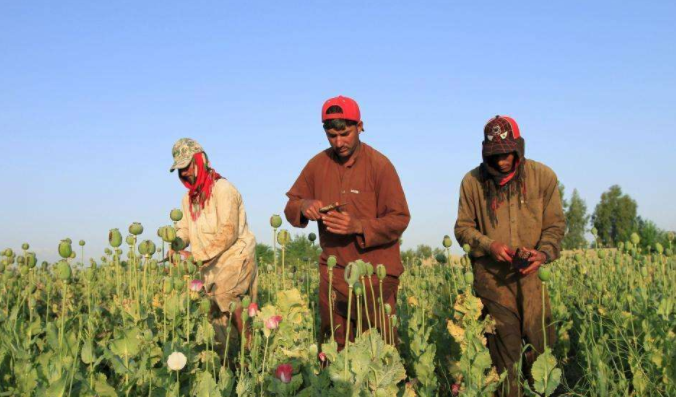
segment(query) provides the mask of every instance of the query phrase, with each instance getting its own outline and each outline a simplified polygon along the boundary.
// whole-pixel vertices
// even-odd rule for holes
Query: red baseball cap
[[[360,109],[356,101],[350,98],[342,96],[338,96],[327,100],[322,107],[322,122],[333,119],[343,119],[357,122],[361,121]],[[327,110],[333,106],[338,106],[342,109],[342,113],[338,113],[326,114]]]

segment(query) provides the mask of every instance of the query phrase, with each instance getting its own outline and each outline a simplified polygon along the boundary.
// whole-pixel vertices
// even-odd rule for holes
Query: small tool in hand
[[[343,207],[347,205],[346,203],[340,204],[337,201],[336,203],[328,205],[321,208],[319,210],[320,213],[325,214],[333,210],[338,210]]]

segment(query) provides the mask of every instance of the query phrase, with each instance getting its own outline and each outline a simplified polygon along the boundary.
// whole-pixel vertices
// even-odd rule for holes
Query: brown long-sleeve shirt
[[[480,177],[480,171],[478,167],[466,174],[461,184],[458,215],[455,227],[455,236],[461,245],[467,243],[472,247],[471,255],[475,258],[489,255],[490,244],[497,240],[515,249],[519,247],[533,248],[547,253],[551,261],[557,259],[560,253],[561,243],[564,236],[566,225],[561,202],[556,174],[548,167],[538,162],[528,159],[524,167],[526,194],[520,204],[518,195],[512,195],[502,203],[496,211],[498,221],[495,226],[491,223]]]
[[[322,222],[318,222],[321,250],[320,264],[324,266],[329,255],[336,255],[338,266],[345,267],[349,262],[361,259],[375,265],[384,264],[389,275],[398,276],[404,271],[400,258],[399,240],[411,219],[404,193],[399,178],[393,165],[384,155],[362,142],[359,149],[348,164],[341,164],[332,149],[324,150],[309,161],[288,193],[289,200],[285,209],[286,218],[295,227],[307,227],[308,221],[301,213],[302,200],[321,200],[324,206],[336,202],[348,204],[342,210],[361,220],[364,234],[343,236],[328,232]]]

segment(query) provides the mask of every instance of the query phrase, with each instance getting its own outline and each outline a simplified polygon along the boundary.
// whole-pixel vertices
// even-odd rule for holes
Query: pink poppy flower
[[[291,380],[292,376],[293,368],[291,364],[280,364],[277,368],[275,374],[275,376],[279,379],[284,383],[289,383]]]
[[[251,303],[248,308],[248,313],[249,317],[254,317],[257,315],[258,311],[258,307],[257,303]]]
[[[272,316],[265,321],[265,325],[267,329],[273,330],[278,328],[279,324],[282,320],[282,316],[278,315],[274,316]]]
[[[196,280],[192,280],[190,284],[190,290],[194,292],[198,292],[203,289],[204,285],[204,283],[202,280],[194,279]]]

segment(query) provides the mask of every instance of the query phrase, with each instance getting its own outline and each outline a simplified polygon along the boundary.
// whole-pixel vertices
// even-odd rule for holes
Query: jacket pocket
[[[374,191],[358,191],[357,194],[352,190],[348,196],[352,207],[345,210],[349,213],[354,214],[359,218],[366,219],[372,219],[377,217],[377,206],[376,195]]]

